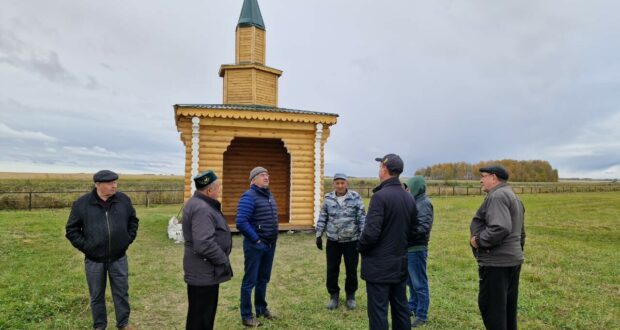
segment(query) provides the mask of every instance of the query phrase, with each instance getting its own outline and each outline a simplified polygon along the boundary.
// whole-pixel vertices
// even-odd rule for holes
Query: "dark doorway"
[[[281,139],[235,138],[224,153],[223,162],[223,177],[222,210],[229,224],[234,224],[236,215],[238,201],[241,196],[250,186],[249,173],[255,166],[261,166],[267,169],[270,175],[270,188],[277,204],[280,223],[288,223],[290,210],[290,157]]]

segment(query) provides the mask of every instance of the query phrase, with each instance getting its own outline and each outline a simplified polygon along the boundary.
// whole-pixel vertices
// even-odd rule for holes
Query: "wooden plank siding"
[[[231,69],[226,71],[224,79],[226,92],[224,96],[224,103],[231,104],[254,104],[254,91],[253,70],[235,69]]]
[[[256,75],[256,104],[262,104],[276,106],[277,104],[277,90],[278,76],[268,72],[262,71],[257,70]]]
[[[260,121],[239,119],[201,118],[199,156],[199,171],[213,169],[222,181],[223,193],[220,199],[227,219],[231,222],[236,214],[236,207],[240,196],[249,186],[248,175],[252,167],[261,165],[252,165],[228,161],[229,156],[239,156],[254,163],[258,162],[257,157],[270,153],[258,144],[253,150],[239,149],[230,151],[230,145],[236,140],[246,138],[246,141],[278,141],[289,158],[284,162],[280,161],[268,165],[262,164],[271,172],[272,190],[281,213],[280,221],[291,228],[311,228],[314,222],[313,216],[314,194],[314,142],[315,134],[314,123]],[[185,198],[190,198],[191,180],[191,117],[179,118],[177,125],[186,146],[185,183],[186,189]],[[286,177],[288,187],[286,191],[276,183]],[[327,139],[330,131],[324,130],[323,142]],[[283,212],[286,205],[286,213]]]
[[[265,44],[266,34],[264,30],[251,26],[253,27],[238,27],[236,33],[236,63],[256,63],[264,65],[265,63]]]
[[[255,104],[271,106],[277,106],[277,93],[278,75],[268,71],[261,70],[254,68],[237,68],[239,69],[226,68],[224,76],[224,104]]]

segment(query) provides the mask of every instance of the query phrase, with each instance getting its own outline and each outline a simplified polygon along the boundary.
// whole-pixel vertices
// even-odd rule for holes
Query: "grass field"
[[[620,308],[620,192],[607,193],[580,193],[525,195],[527,236],[526,261],[522,270],[519,309],[519,320],[521,329],[619,329]],[[83,258],[64,237],[64,227],[69,209],[26,211],[0,211],[0,329],[88,329],[92,325],[83,268]],[[482,200],[480,196],[434,198],[436,217],[429,253],[429,277],[431,288],[431,307],[427,329],[482,329],[477,309],[477,267],[468,247],[468,228],[471,217]],[[312,233],[282,233],[277,250],[272,280],[268,292],[269,307],[280,319],[264,324],[263,329],[367,329],[365,282],[360,280],[357,311],[348,311],[342,308],[329,313],[323,306],[326,301],[324,252],[316,250]],[[166,236],[167,220],[178,212],[178,205],[137,209],[141,222],[137,240],[130,250],[130,299],[132,306],[131,323],[141,329],[183,329],[186,309],[186,293],[182,275],[182,246],[169,241]],[[216,325],[220,329],[241,329],[238,302],[243,260],[240,237],[235,235],[232,259],[235,274],[234,279],[221,285]],[[109,324],[114,325],[112,307],[109,303]]]

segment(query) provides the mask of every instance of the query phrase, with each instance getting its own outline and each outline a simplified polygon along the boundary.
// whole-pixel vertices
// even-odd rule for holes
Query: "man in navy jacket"
[[[254,288],[255,298],[254,305],[257,317],[263,317],[267,319],[275,318],[267,308],[266,295],[267,284],[270,279],[278,234],[278,216],[276,203],[269,189],[269,173],[264,167],[256,167],[250,173],[251,186],[242,196],[238,204],[236,220],[236,227],[244,236],[243,246],[244,256],[244,275],[241,286],[240,303],[240,310],[243,325],[250,327],[260,326],[260,322],[253,316],[251,295]]]
[[[399,176],[403,171],[404,164],[401,158],[394,154],[389,154],[381,158],[376,158],[380,163],[379,171],[380,185],[374,189],[366,218],[366,224],[358,242],[358,249],[362,255],[361,276],[366,282],[368,305],[367,310],[370,330],[388,330],[387,309],[391,305],[392,329],[409,329],[411,326],[406,295],[407,267],[407,243],[417,224],[417,211],[414,199],[402,186],[399,180]]]

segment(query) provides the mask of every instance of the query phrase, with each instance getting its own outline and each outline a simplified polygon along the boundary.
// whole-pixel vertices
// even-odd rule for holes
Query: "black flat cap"
[[[109,182],[114,181],[118,179],[118,174],[112,171],[108,170],[101,170],[99,171],[93,175],[93,181],[96,182]]]
[[[490,166],[479,168],[479,172],[484,173],[494,174],[500,179],[507,181],[509,177],[507,170],[503,167],[499,165],[494,165]]]
[[[195,185],[197,189],[200,189],[208,185],[217,180],[217,177],[213,170],[209,170],[207,171],[199,174],[193,178]]]
[[[388,154],[383,157],[379,158],[375,158],[375,161],[381,162],[389,171],[393,173],[400,174],[402,173],[404,168],[404,164],[402,160],[399,155],[393,154]]]

